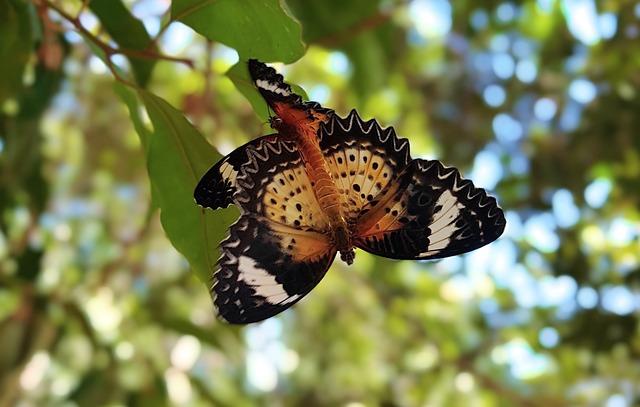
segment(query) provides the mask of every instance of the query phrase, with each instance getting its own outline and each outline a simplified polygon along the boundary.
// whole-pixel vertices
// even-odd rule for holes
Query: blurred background
[[[466,1],[428,0],[286,1],[290,13],[300,22],[307,53],[294,64],[274,66],[313,99],[343,115],[353,107],[410,140],[413,157],[438,158],[497,196],[509,222],[502,239],[475,252],[437,262],[392,261],[359,252],[352,268],[337,261],[320,285],[303,302],[275,318],[245,328],[216,321],[208,291],[166,237],[151,198],[144,150],[125,106],[114,90],[114,69],[131,69],[124,55],[113,55],[113,66],[104,64],[95,46],[87,46],[87,33],[117,47],[103,10],[75,0],[44,3],[1,0],[5,34],[4,60],[24,59],[24,68],[16,73],[4,66],[0,101],[0,406],[196,405],[485,406],[585,405],[619,407],[640,405],[640,135],[640,2],[623,0],[584,0]],[[235,49],[207,39],[169,17],[171,4],[165,0],[126,0],[123,4],[158,46],[157,52],[189,62],[158,58],[145,74],[146,87],[182,111],[222,155],[269,129],[225,73],[240,60]],[[58,8],[80,18],[67,19],[54,9]],[[34,45],[34,52],[20,43],[27,37]],[[141,121],[149,120],[140,106]]]

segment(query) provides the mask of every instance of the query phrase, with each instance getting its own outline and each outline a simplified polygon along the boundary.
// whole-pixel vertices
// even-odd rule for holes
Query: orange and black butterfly
[[[196,200],[201,206],[218,207],[234,203],[241,209],[241,217],[230,228],[229,237],[221,243],[222,254],[213,277],[214,302],[221,317],[230,323],[249,323],[266,319],[290,307],[317,285],[329,268],[338,252],[347,265],[354,261],[356,247],[377,255],[395,259],[436,259],[469,252],[496,240],[505,229],[505,218],[495,199],[469,181],[462,178],[458,170],[435,161],[410,158],[409,141],[397,137],[393,128],[383,128],[374,120],[364,121],[353,110],[345,119],[316,104],[303,102],[273,69],[251,60],[249,66],[254,82],[277,116],[270,122],[279,133],[257,139],[237,149],[214,166],[201,180],[195,191]]]

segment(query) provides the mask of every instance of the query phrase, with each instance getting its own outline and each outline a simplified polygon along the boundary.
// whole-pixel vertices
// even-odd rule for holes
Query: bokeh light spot
[[[587,204],[593,208],[598,208],[602,207],[607,200],[612,189],[611,181],[605,178],[598,178],[586,186],[584,196]]]
[[[602,305],[605,310],[620,315],[627,315],[632,313],[636,308],[637,300],[631,291],[625,286],[604,287],[602,291]]]
[[[483,97],[488,106],[494,107],[498,107],[504,103],[506,98],[506,93],[503,87],[495,84],[491,84],[484,89],[483,93]]]
[[[548,121],[552,119],[555,115],[557,111],[557,105],[555,101],[549,98],[541,98],[537,100],[534,106],[534,113],[537,118],[542,121]]]
[[[495,74],[498,78],[505,80],[510,78],[514,74],[515,70],[515,62],[512,56],[505,52],[493,54],[492,61],[492,67]]]
[[[571,227],[577,223],[580,217],[580,213],[579,209],[575,204],[571,192],[565,189],[560,189],[553,194],[552,201],[553,214],[559,227],[566,228]]]
[[[583,104],[587,104],[594,100],[597,94],[597,90],[594,84],[588,80],[583,78],[579,78],[572,81],[569,87],[569,93],[570,97],[579,103]]]
[[[541,345],[547,348],[552,348],[556,346],[559,342],[559,335],[556,329],[552,327],[546,327],[539,331],[539,341]]]
[[[518,62],[516,66],[516,70],[515,72],[516,76],[521,82],[526,83],[530,83],[534,81],[537,76],[537,67],[533,60],[525,59]]]
[[[415,0],[410,3],[409,8],[409,15],[417,32],[425,38],[436,38],[444,36],[450,31],[452,23],[452,19],[451,15],[452,11],[450,1],[442,0]]]
[[[578,290],[577,297],[577,302],[579,306],[585,309],[592,309],[597,305],[598,301],[598,293],[594,288],[590,287],[582,287]]]
[[[516,120],[506,113],[501,113],[496,115],[492,123],[493,130],[498,140],[506,144],[518,141],[523,135],[523,128],[519,121]]]

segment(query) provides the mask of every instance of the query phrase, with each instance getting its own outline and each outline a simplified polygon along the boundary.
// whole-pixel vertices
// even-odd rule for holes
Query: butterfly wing
[[[345,119],[335,116],[319,131],[320,145],[331,175],[342,198],[342,210],[350,224],[354,223],[375,204],[383,192],[396,182],[399,174],[410,163],[409,144],[406,139],[399,139],[392,128],[382,129],[375,120],[365,122],[358,115],[354,109]]]
[[[283,76],[277,73],[275,69],[255,59],[248,59],[248,65],[249,73],[255,85],[263,97],[273,109],[273,103],[277,101],[283,103],[297,105],[302,104],[302,98],[293,92],[290,85],[284,82]]]
[[[336,253],[326,235],[310,231],[300,230],[251,215],[243,215],[230,229],[230,236],[221,245],[222,253],[214,279],[215,305],[221,318],[231,323],[243,324],[260,321],[280,313],[297,302],[319,283],[332,263]]]
[[[353,110],[345,119],[334,115],[319,133],[320,144],[332,176],[342,197],[342,209],[351,227],[355,246],[384,257],[402,259],[429,259],[445,257],[471,251],[494,240],[503,232],[505,224],[504,217],[494,198],[488,197],[485,191],[474,187],[471,182],[463,179],[455,168],[446,168],[437,161],[411,160],[408,141],[397,137],[392,128],[382,129],[374,120],[364,121]]]
[[[198,183],[194,191],[194,198],[197,204],[203,207],[213,209],[224,208],[233,203],[233,196],[236,191],[236,179],[242,165],[246,163],[248,159],[248,148],[258,146],[263,140],[278,138],[278,134],[272,134],[255,139],[239,147],[223,158],[208,170],[202,177]]]
[[[386,257],[400,259],[436,259],[465,253],[483,246],[497,239],[503,232],[506,224],[503,212],[498,206],[495,198],[488,196],[485,190],[475,187],[471,181],[463,179],[456,168],[443,166],[440,162],[417,159],[411,162],[398,178],[397,182],[383,193],[376,205],[359,219],[354,238],[354,244],[365,251]]]
[[[242,217],[230,229],[230,237],[221,244],[222,254],[214,279],[215,304],[221,317],[232,323],[247,323],[262,320],[283,311],[306,295],[323,277],[335,257],[336,249],[330,238],[328,221],[318,204],[294,141],[277,140],[264,140],[254,147],[248,148],[248,161],[242,167],[238,180],[238,190],[235,199],[242,212]]]

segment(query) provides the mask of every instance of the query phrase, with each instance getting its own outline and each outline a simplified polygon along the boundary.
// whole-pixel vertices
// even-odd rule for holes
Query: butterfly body
[[[329,171],[328,165],[322,152],[316,135],[321,121],[315,119],[313,113],[295,109],[281,111],[279,117],[285,118],[275,122],[274,127],[281,134],[285,135],[287,139],[293,140],[296,144],[319,206],[322,211],[327,217],[331,232],[331,236],[338,250],[341,254],[341,258],[349,264],[352,264],[355,255],[351,241],[349,229],[341,208],[341,196]]]
[[[411,159],[408,140],[397,137],[393,128],[383,128],[374,120],[363,121],[355,110],[344,118],[312,102],[303,102],[273,69],[255,60],[249,60],[249,70],[256,86],[276,115],[270,122],[277,134],[261,137],[237,149],[210,169],[196,187],[195,198],[202,206],[214,208],[233,203],[239,207],[242,216],[230,228],[228,238],[220,245],[222,254],[213,277],[212,290],[219,316],[230,323],[250,323],[268,318],[286,309],[301,299],[319,283],[338,253],[347,264],[353,264],[356,248],[378,255],[395,259],[436,259],[465,253],[490,243],[501,235],[505,226],[504,214],[493,197],[463,178],[457,169],[443,166],[438,160]]]
[[[270,121],[271,127],[276,130],[285,139],[293,140],[296,144],[303,161],[320,208],[327,216],[332,233],[332,238],[341,254],[341,258],[351,265],[355,255],[351,241],[349,229],[341,210],[341,197],[328,169],[328,165],[320,148],[317,134],[321,125],[327,122],[333,113],[313,103],[305,104],[299,96],[293,93],[282,77],[271,68],[255,60],[249,60],[249,70],[259,90],[276,114]]]

